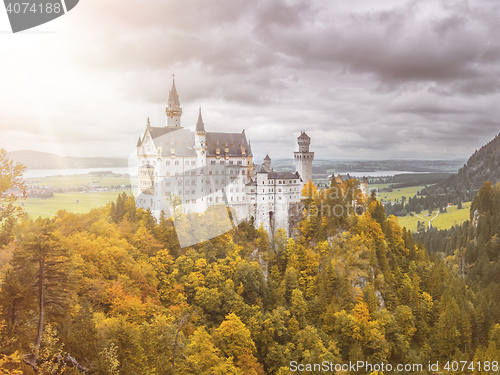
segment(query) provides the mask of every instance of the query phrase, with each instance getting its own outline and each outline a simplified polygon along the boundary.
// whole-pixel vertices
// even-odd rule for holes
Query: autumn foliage
[[[364,361],[375,363],[425,363],[438,360],[469,360],[497,356],[500,348],[500,328],[494,320],[484,324],[484,313],[476,302],[482,296],[467,288],[465,282],[437,257],[430,257],[424,248],[415,242],[411,233],[398,225],[394,217],[387,218],[381,204],[373,198],[358,203],[353,196],[334,195],[329,191],[311,189],[307,199],[305,213],[296,237],[288,238],[282,229],[272,236],[246,222],[226,234],[189,248],[179,248],[172,220],[165,217],[155,220],[150,212],[136,208],[132,197],[122,194],[114,204],[79,215],[61,211],[51,220],[22,219],[15,227],[2,226],[12,239],[0,251],[10,260],[2,265],[0,333],[0,373],[33,373],[32,368],[20,360],[22,354],[31,353],[36,342],[40,309],[37,288],[43,288],[45,297],[43,333],[39,345],[40,368],[69,353],[79,364],[97,374],[289,374],[290,361],[305,363]],[[347,212],[338,217],[327,213],[310,215],[310,208],[328,202],[343,205],[363,204],[363,213]],[[43,256],[46,273],[40,285],[40,260]],[[64,374],[77,374],[77,368],[65,367]]]

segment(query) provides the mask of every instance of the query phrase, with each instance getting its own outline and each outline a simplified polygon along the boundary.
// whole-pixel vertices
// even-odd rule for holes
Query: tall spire
[[[201,105],[199,109],[199,113],[198,120],[196,126],[196,132],[201,132],[206,133],[204,123],[202,118],[201,109]]]
[[[173,74],[172,88],[169,93],[169,97],[168,99],[166,111],[167,119],[167,126],[172,127],[181,128],[180,119],[182,114],[182,110],[180,106],[180,103],[175,84],[175,78]]]
[[[175,84],[175,76],[173,73],[173,80],[172,87],[169,94],[168,105],[168,107],[171,107],[180,106],[179,98],[177,92]]]

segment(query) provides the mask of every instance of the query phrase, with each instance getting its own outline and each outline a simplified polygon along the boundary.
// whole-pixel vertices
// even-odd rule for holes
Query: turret
[[[173,79],[172,87],[170,91],[166,109],[167,121],[167,127],[182,128],[180,119],[182,114],[182,110],[180,106],[179,98],[176,90],[175,83],[175,79]]]
[[[270,159],[269,155],[265,155],[267,156],[264,159],[264,165],[267,169],[269,172],[271,169],[271,157]]]
[[[309,136],[304,132],[306,131],[302,131],[300,136],[298,138],[299,152],[309,152],[309,148],[311,140]]]
[[[195,137],[195,148],[199,154],[201,151],[201,155],[203,158],[203,160],[205,160],[206,142],[206,133],[201,111],[201,105],[199,109],[199,114],[196,126]]]
[[[312,180],[312,162],[314,158],[314,153],[309,151],[309,147],[311,140],[309,136],[303,130],[300,135],[297,139],[299,151],[294,153],[294,156],[296,164],[296,170],[300,176],[304,184],[311,180]]]
[[[199,113],[198,120],[196,126],[196,132],[199,133],[206,133],[204,123],[202,118],[201,109],[201,105],[199,109]]]

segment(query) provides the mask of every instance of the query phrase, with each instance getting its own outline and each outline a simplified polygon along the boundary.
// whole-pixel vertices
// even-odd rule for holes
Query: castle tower
[[[170,91],[166,109],[167,121],[167,127],[182,128],[180,119],[182,114],[182,110],[180,106],[179,98],[176,90],[175,83],[175,79],[174,77],[172,87]]]
[[[309,152],[310,138],[303,130],[298,138],[299,152],[294,152],[294,156],[296,164],[296,170],[299,174],[300,178],[302,179],[303,183],[307,183],[310,180],[312,180],[312,162],[314,158],[314,152]]]
[[[201,107],[201,105],[199,109],[199,114],[196,126],[195,137],[195,149],[199,155],[204,161],[205,159],[206,143],[206,132],[204,123],[202,118]]]
[[[265,159],[264,157],[264,163],[263,163],[269,172],[271,169],[271,157],[270,159],[269,155],[266,155]]]
[[[367,199],[369,196],[369,181],[367,177],[365,176],[361,179],[360,184],[360,189],[362,193],[364,198]]]

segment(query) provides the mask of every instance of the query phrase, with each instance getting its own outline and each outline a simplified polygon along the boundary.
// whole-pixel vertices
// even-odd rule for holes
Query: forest
[[[471,208],[471,221],[449,232],[416,240],[410,231],[400,227],[395,216],[387,216],[381,203],[374,196],[362,197],[355,179],[319,191],[310,181],[303,190],[304,214],[292,238],[280,229],[273,236],[245,221],[223,235],[188,248],[180,248],[172,219],[163,216],[157,221],[150,212],[136,207],[133,197],[122,193],[115,202],[85,214],[75,214],[60,210],[53,219],[32,219],[8,208],[9,195],[6,181],[17,184],[22,173],[10,164],[3,165],[0,197],[5,203],[0,230],[0,374],[259,374],[292,374],[290,363],[347,363],[352,360],[391,364],[406,363],[425,364],[438,361],[444,374],[446,361],[473,361],[484,365],[466,368],[457,373],[483,374],[497,372],[500,349],[500,323],[498,256],[500,252],[500,187],[485,183]]]

